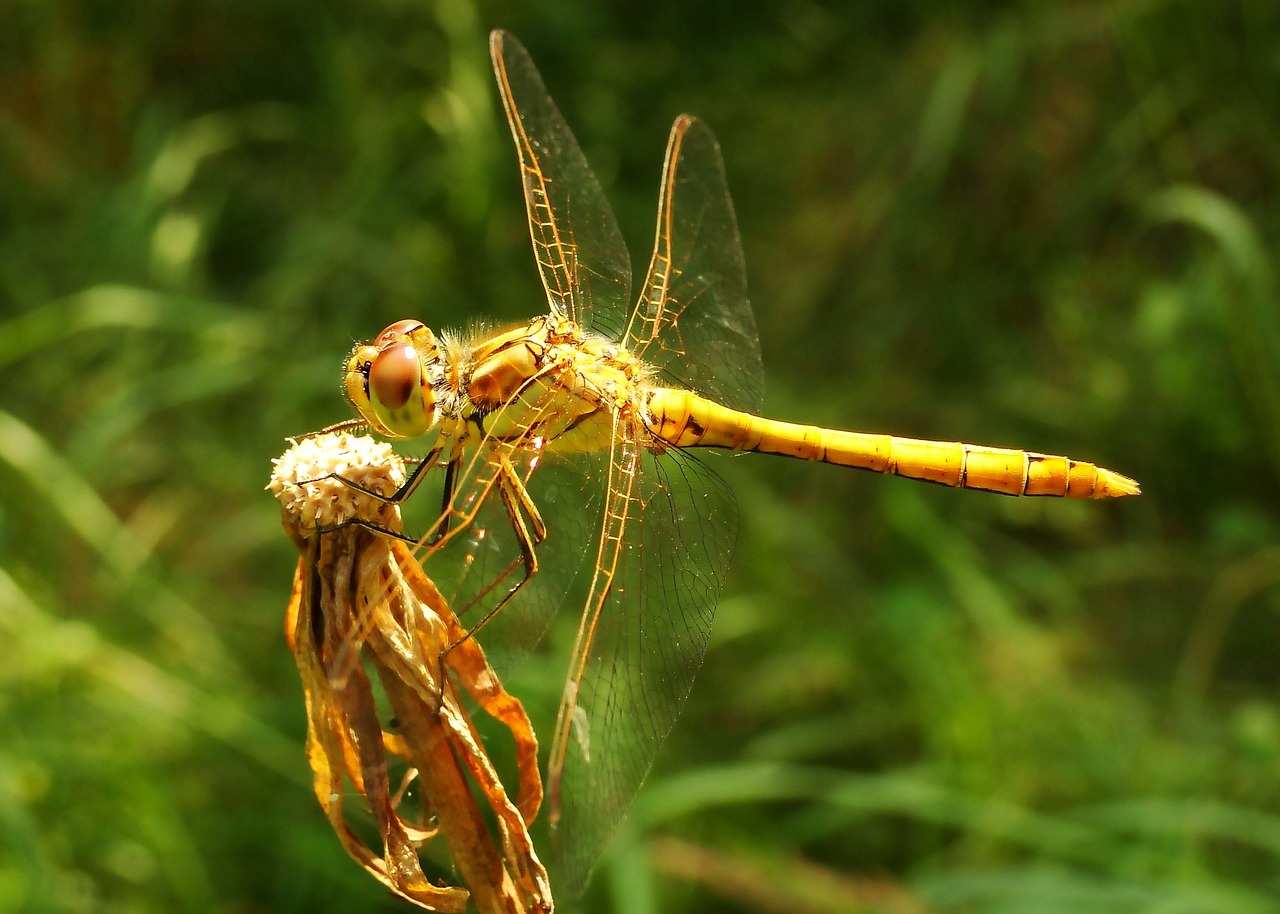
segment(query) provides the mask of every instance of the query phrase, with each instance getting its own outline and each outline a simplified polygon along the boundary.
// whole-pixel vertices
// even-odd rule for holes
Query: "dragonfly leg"
[[[536,547],[546,539],[547,532],[545,524],[536,505],[508,459],[504,457],[501,462],[498,477],[498,490],[516,538],[520,554],[495,581],[501,581],[519,565],[523,565],[524,573],[492,607],[459,639],[441,653],[441,664],[451,651],[472,637],[501,612],[522,588],[531,580],[538,570]]]
[[[458,454],[450,458],[446,466],[441,512],[436,521],[432,524],[428,533],[421,537],[415,537],[394,531],[370,521],[353,519],[331,527],[322,528],[318,532],[327,533],[352,524],[402,541],[411,546],[435,547],[446,537],[451,527],[451,520],[455,512],[452,507],[454,495],[456,491],[462,457]],[[444,448],[436,447],[424,457],[416,461],[417,465],[403,484],[393,493],[389,495],[376,491],[336,473],[314,479],[304,480],[299,485],[332,479],[379,502],[391,505],[400,505],[410,497],[421,483],[427,471],[439,465],[439,460]]]
[[[330,473],[325,476],[298,482],[299,486],[332,479],[360,493],[385,504],[399,505],[409,498],[421,483],[427,471],[436,466],[443,449],[437,446],[420,460],[405,482],[393,493],[389,495],[371,489],[347,478],[338,473]]]
[[[371,427],[362,419],[358,418],[354,418],[335,423],[301,437],[307,438],[311,438],[327,434],[359,430],[367,432]]]
[[[418,542],[416,538],[374,522],[360,518],[352,518],[332,526],[316,528],[318,534],[329,534],[348,527],[358,527],[379,535],[398,540],[412,546],[416,546]]]
[[[453,506],[462,459],[461,453],[448,460],[443,487],[442,502],[439,518],[432,528],[423,540],[423,544],[428,547],[434,547],[447,537],[451,524],[451,519],[454,513]]]
[[[406,481],[397,491],[389,496],[371,489],[335,473],[315,479],[302,481],[298,485],[332,479],[379,502],[397,506],[410,496],[420,483],[427,469],[435,465],[441,450],[436,448],[420,461]],[[360,518],[351,518],[341,523],[328,527],[318,528],[317,532],[323,534],[334,532],[345,527],[354,526],[401,541],[411,546],[418,546],[420,539],[388,528],[375,522]],[[447,526],[447,520],[443,519],[435,526]],[[431,543],[438,539],[439,534],[431,539]],[[451,462],[450,472],[453,466]]]

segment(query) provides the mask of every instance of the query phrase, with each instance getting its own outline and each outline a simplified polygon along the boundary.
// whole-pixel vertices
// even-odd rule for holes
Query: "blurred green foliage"
[[[345,418],[337,369],[350,344],[405,316],[449,327],[483,314],[516,319],[543,308],[523,221],[516,168],[488,71],[486,31],[505,26],[525,41],[613,199],[639,268],[645,261],[666,128],[681,110],[701,114],[720,136],[737,205],[769,378],[768,412],[801,421],[1025,447],[1093,459],[1140,479],[1145,495],[1118,505],[1022,502],[776,460],[714,459],[740,494],[744,519],[737,559],[701,680],[644,793],[579,908],[594,911],[1260,912],[1280,910],[1280,719],[1274,658],[1280,639],[1280,324],[1276,278],[1280,213],[1280,7],[1271,0],[1038,2],[547,3],[13,0],[0,5],[0,767],[0,911],[249,912],[404,910],[346,859],[310,794],[297,675],[279,633],[295,555],[261,486],[285,438]]]

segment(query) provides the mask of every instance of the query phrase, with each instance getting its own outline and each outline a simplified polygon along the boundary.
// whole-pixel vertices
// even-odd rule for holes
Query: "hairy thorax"
[[[474,426],[473,435],[486,434],[502,441],[540,437],[553,451],[568,453],[606,449],[625,428],[631,437],[645,427],[649,419],[646,404],[653,371],[624,348],[565,319],[547,315],[505,332],[472,337],[468,342],[444,340],[445,374],[437,394],[443,411]]]

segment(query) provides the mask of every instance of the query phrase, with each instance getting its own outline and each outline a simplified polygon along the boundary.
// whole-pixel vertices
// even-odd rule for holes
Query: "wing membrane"
[[[548,780],[550,803],[559,814],[552,865],[557,891],[575,893],[583,887],[600,852],[620,824],[680,712],[704,656],[716,605],[732,555],[737,523],[736,501],[729,487],[701,461],[675,450],[660,454],[621,429],[614,449],[562,459],[537,447],[531,434],[509,442],[487,438],[463,466],[453,502],[455,525],[447,541],[429,549],[425,565],[465,625],[475,625],[524,575],[519,542],[497,487],[496,468],[504,459],[523,471],[522,481],[534,503],[555,515],[547,518],[547,539],[535,547],[540,569],[477,635],[500,677],[507,677],[545,633],[561,604],[585,605],[582,636],[570,661],[563,708],[552,743]],[[555,398],[548,396],[542,408],[550,410]]]
[[[629,303],[631,274],[629,254],[611,208],[574,137],[546,89],[528,53],[512,35],[496,30],[491,36],[491,54],[498,85],[520,162],[529,224],[537,262],[551,309],[615,338],[620,331]]]
[[[640,420],[617,407],[612,447],[559,459],[541,436],[556,434],[556,411],[571,393],[550,380],[531,386],[506,408],[519,409],[523,428],[503,441],[488,436],[464,460],[450,513],[456,524],[447,541],[428,548],[429,568],[467,624],[485,617],[526,574],[520,529],[530,527],[502,496],[500,474],[512,467],[533,510],[545,516],[546,539],[534,547],[539,569],[484,628],[478,638],[502,674],[543,635],[557,607],[568,600],[584,608],[552,743],[548,782],[558,847],[557,890],[575,892],[583,886],[600,851],[620,823],[679,713],[705,653],[714,610],[736,538],[737,503],[720,478],[696,459],[652,441]],[[616,339],[688,387],[737,408],[758,409],[762,388],[759,346],[746,292],[745,268],[719,147],[709,129],[688,115],[676,120],[667,149],[654,253],[638,304],[629,312],[630,260],[611,208],[525,49],[511,36],[495,31],[490,41],[493,64],[519,158],[534,252],[551,310]]]
[[[756,326],[747,295],[744,259],[719,147],[710,129],[698,119],[683,114],[672,127],[665,161],[654,250],[643,288],[623,343],[685,387],[737,409],[759,412],[763,391],[763,373]]]
[[[727,485],[699,460],[673,450],[662,456],[633,440],[622,440],[614,448],[612,474],[620,483],[610,488],[598,554],[584,626],[586,634],[570,664],[570,678],[552,746],[550,793],[561,802],[555,868],[557,889],[574,893],[582,888],[601,849],[619,826],[680,712],[705,654],[714,612],[734,547],[737,523],[736,500]]]
[[[506,442],[487,437],[465,457],[449,510],[452,526],[448,540],[423,548],[423,563],[465,627],[471,628],[486,618],[518,583],[522,586],[506,606],[483,626],[479,639],[500,677],[508,677],[543,637],[560,607],[575,596],[575,581],[587,565],[586,556],[598,531],[604,476],[593,464],[605,462],[603,455],[576,455],[572,462],[545,452],[531,432]],[[540,570],[527,580],[520,534],[499,491],[499,474],[504,463],[513,468],[536,510],[550,513],[546,540],[534,546]],[[532,415],[550,410],[555,398],[546,393]]]

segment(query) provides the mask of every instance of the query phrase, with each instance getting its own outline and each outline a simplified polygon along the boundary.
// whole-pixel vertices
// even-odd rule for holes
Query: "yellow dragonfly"
[[[1098,498],[1138,494],[1135,481],[1085,461],[1009,449],[826,429],[761,418],[762,368],[754,319],[747,299],[743,255],[720,152],[711,131],[693,116],[680,116],[671,129],[662,179],[654,250],[636,304],[630,305],[630,258],[606,197],[525,49],[508,33],[491,34],[492,63],[518,155],[534,251],[547,299],[548,311],[517,327],[434,333],[416,319],[397,322],[352,353],[346,367],[345,390],[365,423],[388,438],[435,437],[403,496],[432,469],[441,468],[442,512],[420,544],[426,568],[460,613],[466,610],[491,656],[503,646],[535,643],[562,602],[582,607],[547,762],[549,815],[559,848],[558,890],[573,892],[584,885],[596,856],[620,822],[679,712],[703,658],[716,604],[735,542],[736,501],[719,476],[692,453],[697,447],[776,454],[1003,494]]]

